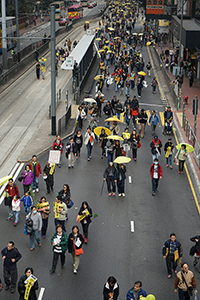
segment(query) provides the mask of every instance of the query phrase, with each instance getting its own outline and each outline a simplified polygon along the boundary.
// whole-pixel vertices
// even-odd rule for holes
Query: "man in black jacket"
[[[74,162],[76,153],[76,149],[73,137],[71,138],[69,143],[67,143],[66,148],[66,156],[68,159],[68,168],[70,169],[71,167],[74,168]]]
[[[145,125],[146,125],[148,117],[144,109],[141,109],[141,111],[138,116],[139,130],[139,134],[142,139],[144,136]]]
[[[7,247],[6,247],[1,251],[2,259],[4,260],[3,269],[4,278],[5,284],[5,290],[8,290],[10,286],[10,289],[11,293],[14,293],[15,291],[17,280],[17,264],[16,264],[21,258],[22,257],[17,248],[14,247],[14,243],[13,241],[9,241]]]

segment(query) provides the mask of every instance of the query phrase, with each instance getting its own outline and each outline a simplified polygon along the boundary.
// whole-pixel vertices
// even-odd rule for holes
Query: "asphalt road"
[[[40,287],[45,287],[44,299],[66,299],[71,300],[102,299],[102,293],[103,285],[108,277],[112,275],[116,277],[120,286],[120,293],[119,300],[123,300],[129,288],[133,286],[134,281],[141,280],[147,293],[153,293],[157,299],[168,300],[174,300],[179,298],[173,292],[174,275],[169,281],[167,275],[165,263],[161,253],[163,242],[168,239],[170,233],[175,232],[178,240],[183,244],[183,260],[188,262],[191,269],[194,273],[198,284],[200,276],[192,265],[192,259],[187,255],[192,243],[188,240],[192,235],[199,234],[199,218],[194,201],[186,175],[178,175],[176,166],[171,170],[165,168],[165,158],[163,152],[160,161],[164,172],[163,177],[160,181],[158,192],[154,198],[151,194],[151,181],[149,171],[152,161],[149,144],[151,139],[150,127],[146,126],[145,138],[141,142],[142,146],[138,151],[138,163],[131,161],[127,167],[127,175],[125,191],[126,197],[108,197],[105,187],[101,197],[102,175],[107,163],[105,158],[101,160],[101,153],[98,143],[95,144],[91,161],[87,162],[85,145],[83,147],[80,159],[76,161],[74,169],[67,169],[67,161],[63,155],[62,169],[56,168],[54,192],[48,195],[47,199],[51,203],[51,207],[57,193],[65,182],[70,185],[74,205],[69,212],[69,219],[66,223],[67,233],[71,233],[71,228],[76,222],[77,213],[82,201],[86,200],[93,209],[93,213],[99,216],[92,221],[89,230],[89,239],[88,244],[84,246],[84,253],[81,258],[79,270],[77,275],[72,274],[72,259],[68,253],[65,268],[61,271],[59,263],[55,274],[49,275],[52,259],[52,254],[50,242],[51,235],[54,231],[53,212],[50,216],[47,238],[42,242],[42,247],[30,252],[28,237],[23,234],[24,211],[20,212],[20,222],[17,228],[13,228],[12,221],[6,222],[7,212],[5,207],[1,205],[0,214],[0,221],[1,229],[0,233],[1,249],[5,246],[8,240],[14,240],[23,257],[18,264],[20,277],[27,266],[33,266],[34,274],[38,279]],[[144,90],[140,99],[140,107],[148,110],[155,108],[158,113],[162,110],[159,92],[151,94],[151,86]],[[46,193],[44,181],[40,178],[40,191],[37,195],[38,200]],[[17,299],[18,295],[12,295],[8,292],[2,291],[2,299]],[[162,127],[157,127],[157,134],[164,144],[168,138],[162,134]],[[111,99],[115,93],[113,84],[109,91],[104,90],[107,99]],[[43,168],[48,158],[48,152],[38,158]],[[134,232],[131,232],[130,221],[134,221]],[[143,52],[146,63],[148,59],[145,47]],[[100,120],[99,125],[104,124],[104,115]],[[22,194],[22,184],[17,182]],[[87,121],[82,132],[86,133]],[[125,125],[120,125],[122,134]],[[131,92],[131,97],[136,94],[135,90]],[[126,96],[120,97],[123,102]],[[131,175],[131,183],[128,182]]]

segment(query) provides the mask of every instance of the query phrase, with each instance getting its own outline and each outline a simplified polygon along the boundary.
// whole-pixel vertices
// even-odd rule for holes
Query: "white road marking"
[[[42,81],[40,81],[37,85],[37,86],[41,84]]]
[[[131,232],[134,232],[134,221],[129,222],[131,223]]]
[[[152,106],[163,107],[163,105],[153,104],[145,103],[141,103],[140,101],[140,105]]]
[[[132,183],[132,180],[130,175],[129,178],[129,183]]]
[[[1,128],[13,114],[10,114],[10,115],[0,126]]]
[[[26,96],[26,99],[29,98],[30,95],[32,94],[33,90]]]
[[[41,287],[40,292],[38,298],[38,300],[41,300],[43,296],[45,289],[46,288]]]

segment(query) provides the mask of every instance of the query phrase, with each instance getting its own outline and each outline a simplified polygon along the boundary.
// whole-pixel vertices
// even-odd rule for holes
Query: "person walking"
[[[194,79],[194,75],[193,70],[191,70],[188,75],[189,79],[189,87],[191,88],[193,84]]]
[[[69,236],[68,241],[68,252],[71,253],[73,260],[73,270],[74,274],[77,274],[80,261],[80,255],[83,254],[82,245],[84,244],[84,240],[83,237],[79,231],[79,229],[77,225],[75,225],[72,227],[72,231]]]
[[[119,286],[116,279],[114,278],[116,277],[110,276],[107,281],[104,285],[103,292],[103,299],[106,300],[117,300],[119,295]]]
[[[61,137],[60,139],[60,135],[57,135],[56,138],[53,143],[52,150],[55,150],[60,151],[60,160],[58,164],[58,167],[61,168],[62,155],[63,151],[63,143]]]
[[[43,176],[42,175],[41,166],[39,162],[37,161],[37,157],[38,156],[34,155],[32,156],[32,160],[29,164],[30,168],[34,175],[34,180],[33,178],[32,186],[33,192],[39,192],[39,177]]]
[[[88,240],[88,232],[89,224],[91,223],[92,211],[92,210],[89,205],[85,200],[82,204],[78,214],[78,218],[81,217],[81,221],[80,222],[82,226],[83,230],[83,236],[85,244],[87,244]]]
[[[18,292],[20,295],[19,300],[23,300],[25,299],[25,295],[27,284],[26,280],[32,275],[33,275],[33,268],[29,267],[27,267],[24,272],[25,274],[20,277],[18,284]],[[37,290],[39,289],[38,280],[35,281],[31,283],[31,288],[29,293],[28,300],[37,300],[36,291]]]
[[[156,94],[155,93],[156,91],[156,85],[157,87],[158,83],[156,79],[156,77],[154,77],[152,82],[151,83],[152,89],[152,93]]]
[[[33,202],[31,195],[30,197],[28,190],[21,199],[21,203],[22,201],[24,206],[24,210],[26,214],[27,215],[28,215],[30,211],[30,207],[32,206]]]
[[[31,219],[33,223],[32,230],[32,232],[30,234],[30,251],[33,251],[35,248],[34,238],[37,242],[39,247],[41,247],[40,234],[42,227],[42,221],[41,214],[37,212],[37,210],[36,206],[32,206],[31,208],[31,212],[28,215],[26,219],[26,220]]]
[[[125,187],[126,171],[126,167],[122,164],[121,163],[117,165],[115,179],[117,183],[118,193],[119,198],[121,196],[125,197],[125,191],[124,193]]]
[[[43,170],[43,177],[45,181],[46,184],[47,194],[51,193],[49,192],[52,191],[53,193],[54,180],[55,164],[56,163],[51,163],[51,164],[47,161],[46,165]]]
[[[20,197],[19,197],[15,195],[13,200],[12,201],[12,210],[15,217],[15,222],[14,220],[13,226],[17,226],[17,225],[19,221],[19,214],[21,207],[21,202]]]
[[[40,64],[41,63],[37,62],[36,67],[36,76],[39,81],[40,78]]]
[[[31,170],[29,165],[26,165],[25,167],[25,171],[23,172],[21,176],[23,180],[24,195],[27,192],[29,192],[31,185],[34,179],[34,175],[32,171]]]
[[[59,195],[57,196],[56,197],[56,203],[54,203],[54,209],[55,217],[54,219],[55,227],[59,224],[61,224],[64,231],[66,231],[65,227],[65,223],[66,217],[68,211],[67,206],[62,200],[61,196]]]
[[[190,241],[195,242],[195,245],[191,247],[193,248],[190,249],[190,255],[193,256],[194,256],[193,266],[195,267],[199,262],[200,258],[200,235],[197,235],[195,236],[191,238],[190,237]],[[200,265],[198,271],[200,274]]]
[[[179,165],[179,169],[178,173],[180,174],[181,172],[183,175],[184,165],[184,164],[186,160],[188,154],[187,151],[186,146],[187,145],[183,144],[181,145],[181,149],[179,149],[175,156],[175,159],[178,159]]]
[[[107,134],[105,133],[105,129],[102,128],[101,133],[99,136],[100,145],[99,143],[99,145],[102,150],[101,157],[102,160],[105,155],[106,157],[106,144],[108,140],[105,138],[107,138]]]
[[[120,116],[123,111],[123,107],[121,101],[122,100],[118,100],[118,101],[115,107],[115,110],[117,118],[120,120]]]
[[[71,137],[70,140],[71,141],[67,143],[66,148],[66,156],[68,159],[68,168],[71,169],[69,168],[74,168],[74,162],[76,154],[76,148],[73,137]]]
[[[143,88],[143,84],[141,78],[138,78],[137,87],[138,97],[141,98],[141,93]]]
[[[80,130],[81,129],[77,130],[77,132],[74,137],[74,140],[76,148],[76,158],[77,160],[80,155],[81,150],[83,143],[83,137]]]
[[[178,259],[182,259],[182,255],[183,255],[181,243],[177,240],[176,239],[176,235],[173,233],[170,234],[170,239],[169,239],[165,242],[162,250],[163,258],[167,259],[166,260],[166,263],[168,275],[169,280],[172,276],[172,268],[176,275],[177,273],[176,269],[177,267],[177,261]]]
[[[13,180],[11,177],[8,181],[8,183],[5,188],[4,197],[8,199],[8,205],[7,203],[8,209],[8,211],[9,215],[7,219],[5,220],[11,220],[13,219],[12,202],[12,201],[16,195],[17,196],[20,197],[18,188],[16,184],[12,182],[14,181]]]
[[[17,270],[17,264],[19,260],[20,260],[22,256],[20,253],[16,247],[15,249],[15,245],[13,241],[9,241],[7,247],[3,248],[3,249],[1,252],[2,257],[3,261],[3,273],[5,285],[5,290],[7,291],[10,287],[10,292],[13,293],[15,292],[17,281],[17,277],[18,273]]]
[[[43,195],[40,200],[39,207],[38,211],[40,212],[42,220],[42,227],[41,232],[43,240],[46,236],[46,234],[48,226],[48,221],[49,215],[51,212],[50,206],[49,203]]]
[[[150,144],[152,156],[153,163],[156,157],[157,160],[161,154],[162,142],[156,135],[151,142]]]
[[[159,180],[160,179],[162,178],[163,174],[162,168],[160,164],[159,163],[157,158],[155,158],[153,163],[150,168],[150,173],[152,180],[152,196],[155,196],[155,192],[157,191]]]
[[[136,132],[136,130],[134,129],[130,137],[130,140],[132,152],[132,156],[135,162],[137,161],[137,152],[140,139]]]
[[[144,109],[141,109],[140,113],[138,115],[138,123],[139,135],[142,139],[144,136],[145,126],[147,122],[148,117]]]
[[[173,145],[171,137],[169,137],[168,140],[169,141],[165,143],[164,148],[166,160],[166,167],[168,167],[169,166],[171,170],[172,168],[172,155],[174,147],[174,145]],[[169,165],[168,163],[169,161]]]
[[[51,243],[53,246],[53,254],[52,269],[50,270],[50,274],[56,273],[55,272],[56,268],[59,257],[60,255],[61,265],[61,269],[65,268],[64,267],[65,261],[65,254],[67,250],[68,238],[67,234],[66,233],[62,228],[62,225],[60,224],[59,223],[56,227],[56,232],[52,235],[51,239]]]
[[[114,166],[113,162],[109,162],[109,163],[104,172],[103,176],[103,180],[106,181],[107,185],[108,196],[112,196],[111,195],[115,196],[116,188],[116,170]]]
[[[94,146],[94,141],[95,137],[93,132],[91,130],[89,126],[87,129],[87,131],[85,135],[85,142],[84,142],[87,148],[87,153],[88,161],[90,161],[92,152],[93,144]]]
[[[152,110],[152,112],[149,119],[149,122],[151,126],[151,132],[153,136],[155,133],[156,127],[160,122],[160,120],[158,116],[155,112],[155,110]]]
[[[136,281],[134,284],[133,288],[129,290],[126,296],[126,299],[129,300],[138,300],[142,297],[146,297],[147,295],[144,289],[142,289],[142,282],[140,281]]]
[[[58,192],[58,196],[60,196],[63,203],[64,201],[65,205],[66,203],[67,209],[70,204],[71,197],[71,193],[70,188],[68,184],[64,184],[63,187],[63,189]],[[68,215],[66,212],[66,220],[65,218],[66,222],[68,219]]]
[[[148,75],[150,78],[151,74],[151,69],[152,67],[150,62],[148,62],[146,66]]]
[[[195,278],[193,272],[189,270],[188,265],[185,261],[181,266],[181,271],[179,271],[176,275],[176,276],[174,284],[175,289],[174,292],[177,293],[178,291],[179,300],[189,300],[192,296],[193,290],[194,288],[194,293],[198,294],[197,287],[197,286]]]

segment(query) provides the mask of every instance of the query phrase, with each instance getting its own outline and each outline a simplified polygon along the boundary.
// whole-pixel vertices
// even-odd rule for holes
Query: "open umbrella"
[[[104,75],[96,75],[98,76],[94,77],[94,80],[98,80],[102,78],[103,79],[104,79]]]
[[[133,33],[133,35],[138,35],[138,33]]]
[[[96,28],[96,30],[101,30],[101,28]]]
[[[13,177],[11,176],[5,176],[4,178],[3,176],[0,180],[0,186],[1,186],[6,183],[9,182],[7,181]]]
[[[113,52],[110,50],[108,50],[107,53],[110,54]]]
[[[97,51],[99,52],[104,52],[106,50],[101,49],[99,50]]]
[[[117,135],[109,135],[109,136],[105,138],[115,140],[121,140],[121,141],[125,140],[121,137]]]
[[[147,74],[143,71],[139,71],[138,74],[141,75],[145,76]]]
[[[89,21],[85,21],[85,23],[89,24]]]
[[[98,41],[101,41],[101,38],[97,38],[94,40]]]
[[[114,31],[114,28],[110,27],[108,27],[108,30],[113,31]]]
[[[147,42],[146,45],[146,46],[150,46],[151,44],[151,42]]]
[[[116,37],[113,39],[120,39],[120,37]]]
[[[143,34],[144,33],[139,33],[139,36],[142,36]]]
[[[102,130],[103,128],[105,132],[108,136],[111,134],[111,130],[105,127],[101,126],[98,126],[100,127],[97,127],[94,129],[94,133],[98,136],[101,134]]]
[[[124,156],[118,156],[113,162],[118,164],[129,163],[131,160],[131,158]]]
[[[85,97],[84,102],[91,103],[96,103],[96,101],[92,98],[86,98]]]
[[[181,143],[176,146],[177,150],[180,150],[182,145],[186,145],[186,149],[188,153],[190,153],[194,151],[194,149],[192,145],[185,143]]]
[[[108,42],[110,41],[105,41],[106,44],[110,43]],[[106,45],[106,47],[107,47],[107,46]]]
[[[110,117],[104,121],[107,122],[112,122],[116,121],[117,122],[122,122],[116,117],[118,116],[113,116],[115,117]]]

